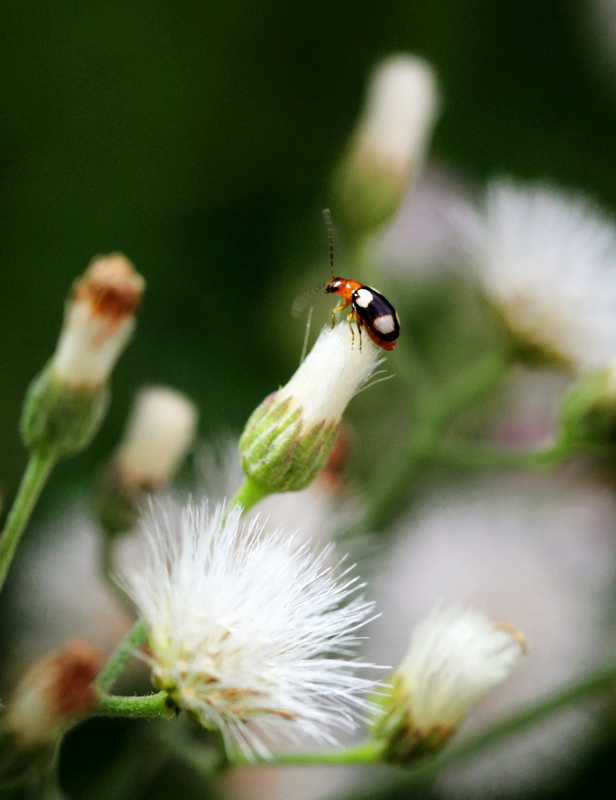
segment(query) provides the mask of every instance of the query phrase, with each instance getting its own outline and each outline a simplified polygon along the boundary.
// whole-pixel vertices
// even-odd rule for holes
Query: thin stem
[[[56,461],[55,456],[49,451],[45,453],[37,452],[32,453],[10,512],[8,516],[4,530],[0,539],[0,590],[2,589],[21,537],[47,479]]]
[[[246,477],[242,485],[230,502],[229,508],[238,505],[242,505],[245,513],[248,510],[261,500],[270,494],[269,490],[261,484],[257,483],[251,477]]]
[[[523,470],[534,469],[539,470],[553,468],[573,453],[570,445],[564,445],[558,442],[544,449],[536,450],[526,450],[506,449],[470,442],[440,440],[436,445],[433,454],[433,458],[453,466],[477,469],[488,469]]]
[[[155,694],[143,696],[135,696],[131,697],[107,695],[103,696],[90,716],[104,716],[130,718],[154,718],[159,717],[170,718],[175,715],[176,710],[167,693],[162,691]]]
[[[475,403],[498,383],[509,367],[509,360],[500,353],[493,353],[481,360],[449,384],[423,397],[418,409],[418,420],[411,430],[404,453],[390,464],[386,472],[376,481],[364,519],[346,535],[352,535],[362,532],[384,529],[398,511],[399,501],[412,479],[423,466],[432,459],[443,432],[470,404]]]
[[[310,753],[283,753],[275,754],[265,763],[273,765],[301,765],[305,764],[324,765],[359,764],[380,763],[382,759],[383,743],[376,742],[371,740],[354,747],[343,750],[335,750]]]
[[[145,622],[140,618],[128,632],[120,643],[116,648],[99,674],[97,681],[97,688],[102,692],[108,692],[112,687],[129,662],[133,657],[138,649],[142,646],[146,639],[147,633]]]
[[[381,782],[378,787],[373,787],[360,795],[353,794],[352,800],[375,800],[389,796],[392,790],[409,789],[417,784],[425,782],[433,778],[444,769],[458,762],[476,755],[566,707],[585,700],[603,691],[613,688],[616,678],[616,662],[612,662],[576,683],[547,697],[531,707],[524,709],[476,734],[468,737],[458,744],[452,745],[435,757],[412,768],[404,773],[400,772],[391,780]]]

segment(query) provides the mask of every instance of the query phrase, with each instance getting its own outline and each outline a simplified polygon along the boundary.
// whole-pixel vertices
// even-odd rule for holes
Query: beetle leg
[[[354,347],[354,343],[355,337],[353,325],[354,320],[355,316],[353,312],[352,312],[347,315],[347,322],[349,323],[352,337],[352,348]]]

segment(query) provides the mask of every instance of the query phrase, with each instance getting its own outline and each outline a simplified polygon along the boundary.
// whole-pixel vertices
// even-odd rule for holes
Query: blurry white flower
[[[396,663],[404,653],[400,632],[428,613],[436,600],[464,603],[487,612],[491,619],[512,621],[523,631],[529,643],[529,653],[500,688],[482,699],[468,714],[457,735],[480,729],[509,713],[527,706],[592,671],[609,651],[612,637],[609,618],[616,567],[614,533],[616,510],[610,492],[578,480],[540,479],[535,476],[481,482],[465,496],[441,496],[414,519],[392,552],[376,596],[383,613],[371,634],[371,648],[381,661]],[[491,798],[556,783],[565,777],[589,742],[596,719],[593,704],[568,708],[449,771],[439,779],[439,791],[444,795]]]
[[[54,744],[63,731],[70,723],[96,704],[98,696],[93,683],[103,665],[98,650],[86,640],[71,640],[58,650],[51,653],[31,666],[19,682],[2,718],[3,728],[16,738],[18,748],[28,749]]]
[[[266,398],[249,418],[240,442],[243,468],[247,476],[266,488],[268,492],[296,491],[307,487],[322,468],[335,442],[342,415],[351,398],[365,385],[380,361],[381,350],[364,336],[360,346],[349,324],[342,322],[331,328],[327,327],[323,329],[311,351],[287,384]]]
[[[602,212],[583,197],[570,195],[541,185],[520,185],[507,181],[497,181],[489,187],[484,207],[478,211],[468,206],[458,209],[456,220],[469,258],[477,269],[477,274],[493,307],[514,336],[521,350],[559,362],[579,373],[603,369],[616,358],[616,227]]]
[[[393,216],[411,177],[418,173],[438,111],[438,92],[434,73],[429,64],[422,59],[404,54],[389,56],[377,66],[371,77],[364,110],[339,176],[339,189],[344,210],[350,224],[364,234],[381,225]]]
[[[193,441],[197,420],[197,410],[194,404],[179,392],[165,386],[155,386],[144,389],[137,395],[128,426],[115,458],[114,465],[123,484],[143,490],[154,491],[168,482],[180,465]]]
[[[128,259],[119,253],[96,258],[82,277],[76,281],[66,309],[64,324],[50,367],[54,379],[66,385],[95,387],[105,383],[116,361],[127,342],[134,328],[134,315],[139,303],[145,283]]]
[[[290,738],[307,735],[321,741],[333,741],[332,728],[351,730],[367,706],[363,696],[374,683],[353,674],[361,664],[349,659],[358,642],[357,629],[364,625],[373,606],[359,597],[350,598],[359,586],[346,572],[338,583],[333,568],[326,566],[327,548],[315,556],[282,531],[267,532],[255,523],[241,527],[239,508],[232,508],[224,520],[224,505],[210,513],[206,504],[186,506],[179,520],[161,508],[144,526],[146,552],[144,565],[125,570],[125,584],[148,626],[154,684],[169,692],[177,705],[193,714],[204,726],[220,729],[230,752],[237,746],[248,759],[269,756],[264,740],[281,730]]]
[[[524,648],[524,639],[510,626],[493,624],[483,612],[455,605],[436,607],[429,616],[418,623],[413,630],[409,649],[392,676],[393,691],[384,706],[385,716],[376,720],[376,735],[388,741],[388,759],[403,763],[438,749],[448,740],[470,708],[485,694],[508,677],[517,663]]]

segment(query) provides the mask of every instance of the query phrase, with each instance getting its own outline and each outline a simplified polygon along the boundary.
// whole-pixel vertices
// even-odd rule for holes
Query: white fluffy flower
[[[333,741],[331,728],[351,729],[366,707],[364,696],[374,683],[353,673],[363,665],[351,658],[358,641],[357,629],[365,623],[373,605],[354,595],[359,585],[345,572],[338,583],[333,568],[326,566],[327,548],[315,556],[281,531],[267,532],[256,523],[241,527],[239,509],[232,508],[225,519],[224,505],[210,513],[206,504],[185,506],[179,520],[173,513],[165,514],[163,508],[145,525],[146,551],[144,567],[126,569],[126,585],[148,625],[154,683],[169,692],[178,705],[193,714],[205,726],[220,729],[231,752],[236,746],[249,758],[269,756],[265,740],[282,730],[290,738],[308,735],[321,741]]]
[[[457,727],[462,718],[477,700],[508,677],[518,661],[523,649],[520,639],[510,627],[494,625],[482,611],[454,605],[437,608],[414,628],[409,649],[396,671],[394,679],[402,696],[399,700],[406,703],[409,717],[419,734],[425,736],[435,729],[439,729],[447,734]]]
[[[608,654],[612,637],[609,618],[616,567],[616,551],[613,534],[616,511],[610,492],[579,480],[520,477],[479,482],[462,497],[454,493],[439,497],[414,518],[392,552],[376,595],[383,614],[372,630],[371,646],[380,659],[394,664],[404,655],[400,632],[428,614],[437,598],[446,603],[457,602],[484,610],[492,619],[511,621],[523,631],[529,642],[529,651],[509,679],[470,710],[457,735],[481,730],[501,717],[530,706],[595,669]],[[495,798],[555,784],[568,776],[579,755],[591,740],[596,717],[592,705],[569,707],[446,772],[439,780],[439,792],[448,797]]]
[[[302,423],[308,429],[319,424],[338,423],[346,407],[355,394],[365,385],[380,361],[381,351],[363,334],[360,348],[357,335],[349,324],[342,322],[332,327],[324,327],[311,351],[286,385],[276,392],[276,402],[289,401],[291,410],[300,407]]]
[[[576,371],[586,372],[606,368],[616,357],[616,227],[602,212],[581,196],[574,196],[540,185],[520,185],[507,181],[499,181],[490,185],[483,209],[478,211],[468,206],[460,209],[457,220],[466,250],[493,305],[519,341],[533,350],[564,363]]]

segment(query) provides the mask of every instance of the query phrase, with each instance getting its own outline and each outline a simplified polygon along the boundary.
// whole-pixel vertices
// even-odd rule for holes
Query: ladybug
[[[374,289],[354,280],[336,277],[326,284],[325,292],[342,295],[343,301],[332,312],[332,324],[336,313],[351,305],[352,310],[348,317],[350,322],[354,320],[358,327],[361,342],[361,327],[364,326],[371,340],[378,346],[384,350],[389,351],[394,349],[400,332],[399,318],[394,308],[384,296]]]
[[[328,226],[330,254],[331,279],[325,286],[325,292],[341,295],[343,301],[332,312],[332,327],[335,323],[335,314],[351,305],[352,309],[347,318],[350,323],[355,322],[358,329],[361,348],[361,330],[363,325],[371,340],[383,350],[390,351],[394,349],[400,332],[399,318],[394,308],[384,296],[374,289],[357,281],[334,276],[333,255],[333,228],[329,210],[325,209],[323,213]]]

